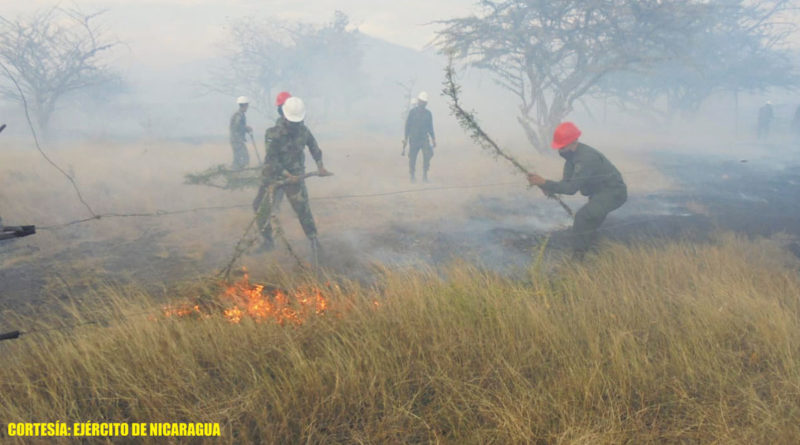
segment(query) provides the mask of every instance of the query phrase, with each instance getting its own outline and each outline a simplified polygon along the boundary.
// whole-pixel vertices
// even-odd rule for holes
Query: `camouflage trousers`
[[[243,141],[232,141],[231,145],[233,152],[233,160],[232,169],[243,169],[249,165],[249,155],[247,147]]]
[[[627,189],[624,187],[600,191],[589,198],[589,202],[579,209],[575,214],[574,222],[572,230],[573,237],[573,248],[576,256],[581,257],[589,250],[593,248],[597,241],[597,230],[609,213],[623,205],[627,199]]]
[[[304,181],[297,184],[288,184],[274,188],[271,193],[267,192],[258,207],[256,222],[260,230],[263,237],[268,240],[272,240],[272,233],[273,231],[270,219],[273,213],[276,213],[284,195],[290,203],[298,218],[305,234],[309,238],[315,237],[317,233],[315,222],[310,208],[307,189]]]
[[[428,141],[426,141],[419,143],[411,143],[410,146],[408,155],[409,159],[409,172],[411,176],[414,176],[416,168],[417,157],[419,152],[422,151],[423,155],[423,172],[427,173],[430,167],[430,161],[434,154],[433,149]]]

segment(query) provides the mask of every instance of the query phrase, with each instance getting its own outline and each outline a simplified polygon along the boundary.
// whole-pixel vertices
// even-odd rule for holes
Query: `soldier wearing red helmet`
[[[283,110],[284,103],[293,96],[287,91],[282,91],[276,96],[275,103],[279,117],[276,119],[275,126],[281,125],[285,118]],[[267,185],[262,183],[252,205],[254,211],[258,211],[260,205],[267,190]],[[284,196],[284,188],[278,188],[273,198],[272,204],[275,212],[280,206]]]
[[[292,97],[290,93],[286,91],[281,91],[276,97],[275,105],[277,109],[279,115],[279,119],[284,117],[283,110],[283,106],[287,99]]]
[[[556,128],[552,143],[552,148],[559,150],[559,154],[566,160],[561,181],[551,181],[535,174],[528,175],[529,184],[538,186],[547,194],[565,194],[572,195],[579,191],[585,196],[589,196],[589,202],[576,212],[573,226],[574,250],[576,258],[582,258],[589,249],[593,248],[597,237],[597,229],[610,212],[620,207],[627,199],[627,188],[619,171],[604,155],[595,149],[578,141],[581,131],[571,122],[564,122]]]

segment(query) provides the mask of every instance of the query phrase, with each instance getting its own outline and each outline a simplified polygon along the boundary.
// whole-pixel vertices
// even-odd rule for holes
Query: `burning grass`
[[[536,269],[523,281],[496,275],[462,263],[437,271],[388,272],[372,289],[345,282],[336,287],[305,283],[323,290],[328,316],[310,316],[301,323],[258,322],[258,317],[244,317],[235,325],[218,312],[204,320],[131,318],[105,326],[88,325],[73,331],[26,337],[0,345],[6,366],[0,368],[0,422],[30,421],[221,422],[223,438],[213,443],[727,443],[797,443],[800,437],[800,281],[797,263],[771,242],[724,237],[712,245],[608,246],[602,256],[580,266],[562,265],[546,275]],[[118,313],[126,296],[116,295],[108,307]],[[274,292],[256,293],[273,300]]]
[[[278,288],[266,289],[266,285],[251,283],[249,275],[245,270],[241,279],[231,284],[220,283],[220,292],[210,300],[199,298],[194,301],[187,301],[168,305],[163,308],[163,316],[176,318],[191,317],[206,319],[220,313],[225,319],[233,323],[240,323],[243,318],[249,318],[257,322],[273,321],[281,325],[288,323],[300,325],[310,317],[324,314],[330,303],[318,286],[301,286],[289,291]],[[327,283],[325,288],[331,288],[331,284]]]

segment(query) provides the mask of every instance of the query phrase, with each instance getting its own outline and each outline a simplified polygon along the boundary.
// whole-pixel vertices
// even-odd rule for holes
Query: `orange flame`
[[[233,323],[240,323],[244,317],[248,317],[257,322],[274,321],[280,324],[289,323],[300,325],[311,316],[324,314],[329,306],[329,302],[317,287],[297,288],[290,295],[278,289],[269,294],[265,295],[263,285],[251,284],[246,271],[242,279],[226,287],[219,296],[222,306],[226,307],[222,312],[222,316],[227,320]],[[169,317],[183,317],[196,315],[205,319],[211,315],[197,304],[183,304],[164,308],[164,316]]]

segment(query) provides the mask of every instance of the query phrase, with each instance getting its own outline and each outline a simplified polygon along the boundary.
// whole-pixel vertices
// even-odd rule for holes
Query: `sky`
[[[110,34],[123,41],[131,54],[126,54],[123,59],[155,66],[183,63],[213,55],[219,51],[219,44],[227,34],[225,27],[233,20],[245,17],[276,17],[287,20],[322,23],[330,20],[337,9],[349,15],[352,24],[365,34],[415,49],[423,49],[434,37],[436,28],[435,21],[468,15],[476,10],[476,2],[472,0],[413,0],[395,1],[373,0],[121,0],[76,0],[71,2],[58,2],[63,7],[76,5],[85,12],[106,10],[103,20]],[[0,0],[0,15],[6,18],[32,13],[38,9],[49,7],[58,3],[48,0]]]
[[[63,7],[76,6],[86,13],[105,10],[102,21],[108,35],[125,43],[116,48],[111,65],[133,84],[145,85],[135,91],[168,101],[173,97],[198,96],[197,87],[207,76],[208,61],[221,56],[221,45],[228,35],[231,22],[245,17],[266,18],[275,17],[283,20],[323,23],[331,20],[335,11],[340,10],[347,14],[352,24],[365,34],[419,51],[432,41],[439,26],[436,21],[476,14],[480,12],[477,0],[60,0],[0,0],[0,16],[11,19],[59,4]],[[419,86],[433,92],[438,88],[441,65],[433,67],[435,80]],[[485,82],[477,88],[495,102],[488,76]],[[399,79],[407,79],[415,73],[409,71],[397,74]],[[763,103],[765,96],[758,92],[753,103]],[[795,99],[785,100],[788,109],[794,110]],[[742,108],[749,112],[743,95]]]

